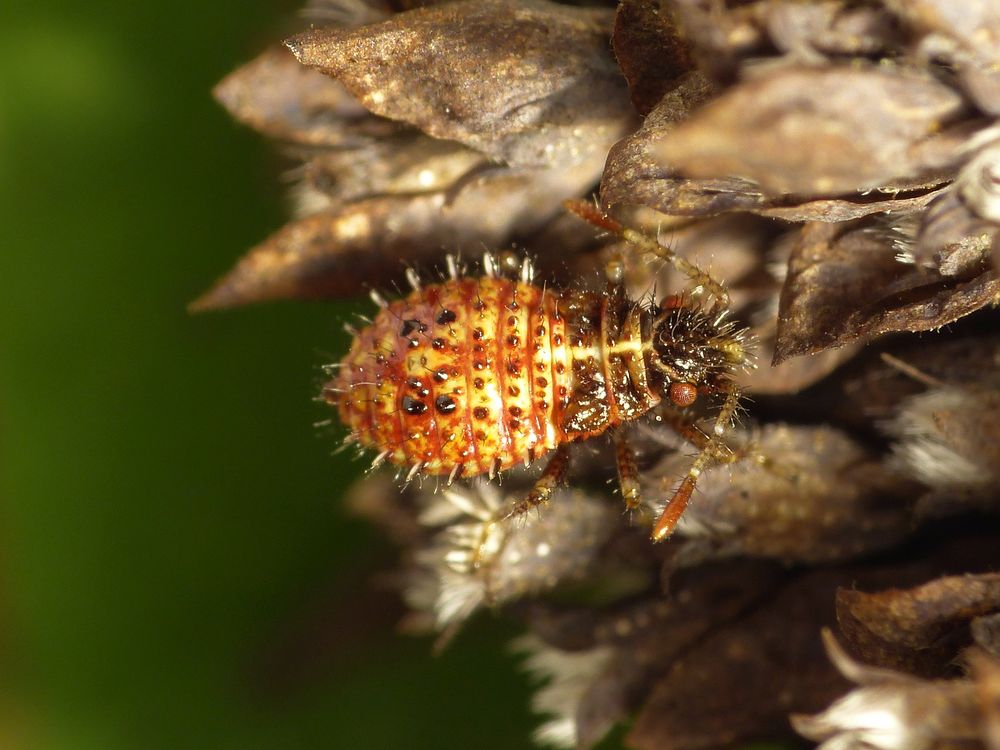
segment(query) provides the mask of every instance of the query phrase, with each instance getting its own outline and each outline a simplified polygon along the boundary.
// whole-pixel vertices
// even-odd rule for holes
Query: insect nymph
[[[453,258],[449,258],[449,280],[424,286],[411,272],[412,294],[390,303],[373,294],[381,309],[371,324],[357,333],[333,380],[324,389],[324,399],[336,406],[343,422],[353,431],[348,440],[379,451],[374,465],[388,462],[407,469],[408,479],[420,474],[454,478],[492,475],[551,453],[545,468],[525,498],[511,506],[511,516],[545,503],[566,477],[571,443],[609,432],[614,438],[621,491],[628,509],[641,505],[635,457],[622,429],[662,404],[681,414],[665,421],[700,451],[654,526],[653,538],[660,541],[673,531],[706,465],[732,457],[721,441],[740,401],[733,375],[751,365],[748,331],[727,320],[728,294],[720,284],[651,237],[626,228],[582,202],[569,207],[585,219],[670,262],[716,300],[708,308],[684,296],[668,297],[660,303],[629,300],[619,273],[609,273],[607,292],[548,289],[533,283],[533,269],[526,259],[515,278],[506,278],[491,255],[485,256],[483,275],[463,278]],[[711,431],[706,435],[682,412],[703,396],[722,400]]]

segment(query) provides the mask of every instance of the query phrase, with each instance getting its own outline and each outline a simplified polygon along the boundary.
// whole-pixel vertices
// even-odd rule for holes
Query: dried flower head
[[[865,666],[851,659],[840,647],[829,631],[824,631],[824,639],[830,658],[842,674],[856,684],[856,688],[821,713],[813,716],[792,716],[792,724],[804,737],[821,741],[821,750],[927,750],[960,746],[983,747],[987,738],[987,713],[978,701],[981,686],[969,679],[927,681],[899,672]],[[991,666],[984,664],[979,668],[983,671],[1000,669],[1000,664],[994,660]]]
[[[930,488],[921,505],[921,512],[940,514],[970,506],[997,508],[1000,487],[1000,453],[996,434],[1000,426],[1000,397],[992,377],[983,382],[959,386],[940,385],[910,397],[901,404],[896,418],[888,423],[888,432],[896,438],[891,465],[899,471],[915,478]]]
[[[291,161],[299,211],[196,302],[198,310],[280,299],[348,297],[393,286],[447,267],[446,254],[516,249],[536,259],[540,285],[601,295],[609,266],[634,299],[685,299],[678,269],[689,262],[723,281],[735,322],[759,339],[759,368],[738,383],[754,397],[737,433],[700,406],[710,395],[684,389],[644,432],[625,424],[566,469],[577,491],[557,492],[535,512],[508,520],[511,506],[534,477],[515,475],[504,485],[457,483],[435,494],[369,476],[354,490],[354,505],[401,546],[397,580],[411,609],[410,630],[435,633],[441,644],[483,607],[505,612],[522,622],[528,668],[548,681],[535,698],[535,709],[552,717],[536,738],[559,747],[591,747],[617,722],[636,716],[625,742],[634,748],[696,750],[788,735],[793,712],[797,731],[828,748],[1000,747],[996,569],[1000,562],[997,371],[1000,355],[994,307],[1000,299],[998,157],[1000,14],[995,0],[970,1],[626,0],[580,4],[545,0],[463,0],[449,3],[315,0],[307,10],[312,26],[232,73],[215,92],[234,117],[280,143]],[[603,482],[616,466],[659,508],[692,463],[666,429],[683,417],[684,434],[709,452],[677,537],[651,546],[642,509],[624,515]],[[595,193],[606,236],[564,215],[561,203]],[[620,241],[622,224],[654,238],[641,254]],[[837,672],[823,653],[820,630],[835,626],[852,659],[826,638]],[[641,450],[623,455],[626,437]]]
[[[577,725],[579,709],[585,694],[608,665],[614,653],[611,647],[599,647],[577,652],[563,651],[547,645],[535,636],[527,635],[511,644],[512,651],[526,655],[524,666],[542,684],[536,691],[532,701],[532,709],[537,713],[551,717],[536,729],[533,738],[538,744],[559,748],[573,748],[579,745],[579,737]]]
[[[420,501],[426,505],[419,517],[421,523],[435,532],[428,546],[416,552],[417,570],[413,579],[421,594],[410,598],[433,610],[436,626],[440,631],[459,624],[484,605],[499,606],[521,597],[539,595],[564,583],[578,581],[586,575],[600,548],[613,530],[614,512],[608,504],[579,492],[558,491],[546,513],[509,519],[510,497],[485,481],[465,488],[451,488],[438,493],[422,495]]]

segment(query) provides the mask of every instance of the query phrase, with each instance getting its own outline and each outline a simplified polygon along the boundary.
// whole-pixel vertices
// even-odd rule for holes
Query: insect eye
[[[696,401],[698,393],[696,386],[691,383],[672,383],[669,387],[668,396],[672,404],[681,407],[686,407],[691,405]]]

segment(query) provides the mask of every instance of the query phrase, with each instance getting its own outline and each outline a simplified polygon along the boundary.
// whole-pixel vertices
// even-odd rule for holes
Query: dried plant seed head
[[[530,633],[521,644],[543,685],[533,705],[550,717],[535,737],[560,747],[593,747],[616,722],[635,717],[625,743],[637,750],[701,750],[787,736],[789,716],[826,750],[1000,748],[1000,676],[995,573],[996,562],[998,477],[995,306],[1000,296],[1000,223],[995,116],[1000,115],[1000,21],[988,0],[837,0],[552,2],[548,0],[313,0],[304,32],[240,69],[217,87],[216,96],[235,118],[285,146],[298,199],[296,218],[255,249],[193,307],[220,308],[276,299],[352,297],[373,288],[374,313],[351,328],[349,353],[328,369],[321,396],[349,428],[347,445],[369,453],[371,467],[348,501],[402,547],[398,579],[410,608],[403,626],[445,642],[480,609],[509,607]],[[854,659],[829,651],[853,691],[823,654],[819,631],[836,623]],[[761,427],[740,430],[748,392]],[[871,344],[877,336],[943,329],[940,333]],[[444,254],[494,248],[479,264]],[[619,498],[595,491],[616,473]],[[579,200],[600,184],[599,202]]]
[[[560,650],[546,644],[535,636],[527,635],[511,644],[511,650],[518,654],[525,654],[524,667],[534,678],[542,683],[537,689],[532,700],[532,709],[537,713],[551,717],[534,731],[533,738],[540,745],[556,748],[578,748],[578,716],[581,703],[587,691],[614,658],[615,650],[609,647],[600,647],[574,652]]]
[[[824,637],[830,657],[844,676],[859,684],[856,688],[821,713],[813,716],[793,715],[793,727],[804,737],[821,742],[821,750],[844,748],[871,748],[875,750],[911,750],[915,748],[955,747],[964,745],[979,746],[985,736],[986,725],[977,701],[977,687],[971,680],[925,681],[904,673],[869,667],[853,661],[840,647],[828,630]]]
[[[890,465],[895,471],[912,477],[930,488],[922,499],[919,509],[922,514],[951,515],[971,507],[988,509],[997,507],[997,491],[1000,486],[1000,427],[1000,398],[993,378],[981,382],[962,386],[939,386],[905,399],[899,406],[898,415],[886,425],[888,432],[895,437]]]
[[[527,596],[535,596],[565,583],[578,581],[587,575],[598,552],[614,529],[614,510],[606,503],[578,492],[562,491],[555,493],[551,507],[543,514],[514,519],[507,518],[512,498],[489,483],[480,481],[465,488],[454,487],[435,494],[421,494],[424,511],[420,515],[421,523],[435,531],[431,544],[416,553],[419,570],[411,585],[418,591],[433,592],[433,596],[412,595],[408,598],[433,615],[436,629],[443,631],[459,625],[483,605],[496,606]]]
[[[732,434],[724,454],[701,477],[699,493],[682,519],[677,531],[683,540],[676,563],[689,566],[714,558],[743,555],[774,558],[789,563],[816,563],[848,559],[890,547],[911,532],[914,522],[912,496],[920,489],[915,482],[886,472],[882,460],[844,433],[831,427],[771,425],[754,432],[738,431]],[[685,463],[681,455],[669,454],[644,475],[644,496],[655,499],[673,482]],[[662,425],[649,428],[654,436],[668,432]]]

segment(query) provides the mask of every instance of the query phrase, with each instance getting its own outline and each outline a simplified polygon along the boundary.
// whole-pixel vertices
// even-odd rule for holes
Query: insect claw
[[[463,464],[456,464],[451,471],[448,477],[447,481],[446,486],[450,487],[453,483],[455,479],[461,472],[463,468]]]
[[[343,330],[346,332],[353,338],[357,337],[359,332],[354,326],[349,323],[344,322],[343,326]]]
[[[497,274],[497,269],[495,256],[491,253],[485,253],[483,257],[483,262],[484,274],[489,278],[496,278]]]
[[[387,308],[388,304],[384,297],[377,290],[373,289],[369,291],[369,295],[373,303],[377,305],[380,308]]]
[[[448,275],[451,280],[457,280],[459,277],[459,271],[455,255],[449,254],[446,257],[446,264]]]

